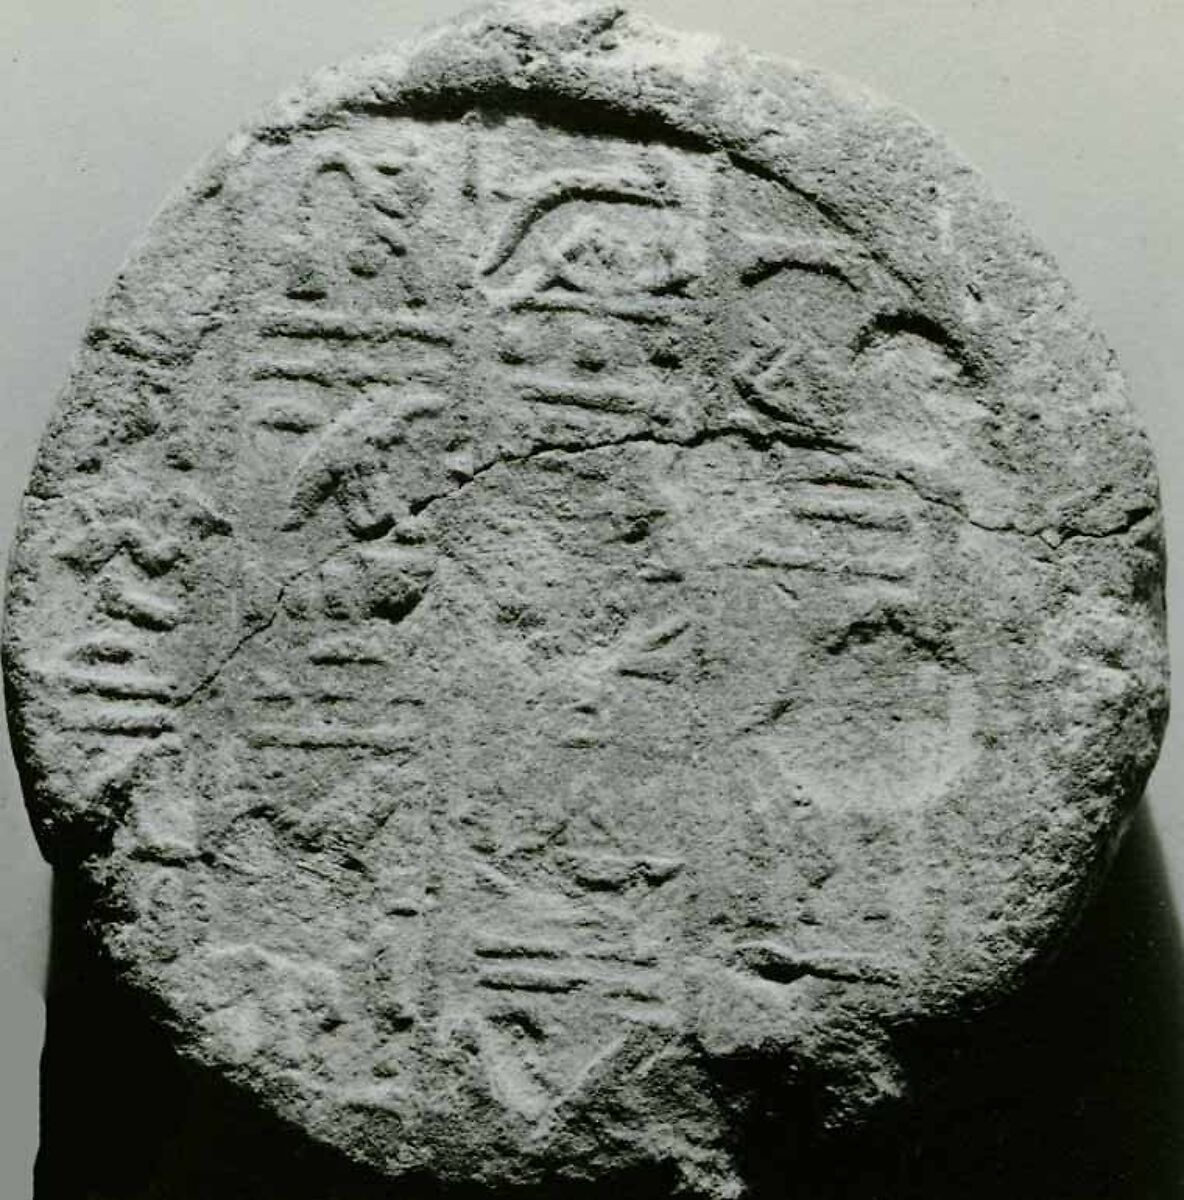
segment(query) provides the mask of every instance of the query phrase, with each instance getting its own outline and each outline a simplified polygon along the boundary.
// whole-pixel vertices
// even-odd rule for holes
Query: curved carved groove
[[[857,279],[858,271],[851,269],[857,266],[860,253],[836,241],[828,240],[793,242],[777,240],[756,248],[751,258],[742,268],[740,274],[741,283],[747,287],[754,287],[787,270],[795,270],[835,279],[855,292],[861,290],[861,284]]]
[[[858,286],[841,267],[833,263],[821,262],[812,262],[788,258],[780,261],[764,262],[741,275],[741,280],[745,285],[751,287],[756,286],[786,271],[793,270],[834,279],[854,291],[859,290]]]
[[[928,341],[940,352],[956,364],[969,382],[979,384],[985,381],[986,367],[982,360],[958,337],[945,326],[918,310],[902,309],[876,314],[858,333],[851,347],[858,356],[890,338],[902,335],[911,335]]]

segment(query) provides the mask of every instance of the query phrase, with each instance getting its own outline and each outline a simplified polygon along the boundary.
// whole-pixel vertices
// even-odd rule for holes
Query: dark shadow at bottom
[[[776,1113],[769,1115],[752,1143],[754,1200],[1139,1200],[1184,1200],[1184,951],[1156,835],[1145,806],[1087,918],[1056,964],[1018,997],[961,1037],[948,1038],[927,1068],[940,1078],[922,1104],[885,1126],[831,1147],[806,1147],[778,1134]],[[256,1109],[233,1088],[176,1057],[137,1001],[115,983],[83,933],[85,901],[67,879],[55,883],[46,1044],[42,1064],[42,1140],[36,1168],[35,1200],[384,1200],[431,1196],[433,1189],[381,1180]],[[664,1175],[621,1179],[602,1189],[561,1183],[517,1194],[525,1200],[590,1200],[601,1192],[614,1200],[644,1200],[670,1195],[671,1180]],[[439,1200],[482,1200],[475,1190],[463,1189]]]

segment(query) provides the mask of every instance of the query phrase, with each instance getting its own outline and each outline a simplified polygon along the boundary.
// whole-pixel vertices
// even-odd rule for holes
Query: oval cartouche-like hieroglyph
[[[819,1120],[839,1125],[900,1094],[911,1030],[1001,995],[1063,930],[1102,868],[1155,756],[1166,706],[1161,530],[1153,463],[1111,358],[1052,266],[972,172],[911,118],[817,73],[658,29],[613,7],[548,3],[472,13],[413,44],[322,75],[230,143],[160,216],[99,311],[34,470],[10,577],[5,666],[28,800],[46,855],[96,884],[103,939],[118,968],[153,999],[179,1045],[318,1137],[385,1171],[495,1183],[671,1166],[691,1191],[734,1195],[751,1082],[808,1092]]]

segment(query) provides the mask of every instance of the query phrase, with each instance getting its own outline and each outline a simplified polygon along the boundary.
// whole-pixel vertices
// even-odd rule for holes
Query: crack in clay
[[[523,453],[499,455],[474,470],[454,488],[425,496],[409,503],[408,512],[417,517],[440,502],[455,498],[485,475],[502,466],[517,466],[549,454],[573,456],[630,445],[645,444],[691,449],[719,440],[738,438],[763,451],[776,444],[830,454],[850,468],[852,464],[847,456],[855,448],[820,437],[793,436],[781,431],[763,431],[740,425],[709,426],[686,438],[662,437],[652,430],[644,430],[599,442],[539,442]],[[897,472],[890,476],[878,476],[905,485],[926,503],[948,509],[972,527],[989,533],[1039,539],[1053,550],[1076,538],[1102,540],[1131,532],[1139,524],[1155,514],[1153,509],[1144,506],[1132,511],[1125,522],[1105,531],[1072,530],[1064,534],[1053,525],[1027,531],[1010,522],[996,525],[974,518],[962,503],[927,490],[903,473]],[[242,635],[224,657],[193,688],[176,702],[177,709],[185,707],[211,688],[246,646],[274,625],[291,585],[319,569],[355,543],[346,541],[318,560],[294,573],[281,585],[268,617]],[[1050,533],[1059,539],[1051,542]]]
[[[99,310],[40,450],[14,553],[3,647],[15,750],[40,846],[76,877],[73,895],[113,977],[204,1070],[278,1160],[313,1137],[324,1152],[308,1185],[297,1152],[272,1191],[548,1191],[548,1182],[722,1200],[782,1190],[787,1171],[808,1194],[859,1188],[835,1150],[925,1123],[930,1050],[1017,988],[1077,914],[1153,764],[1166,717],[1162,532],[1149,445],[1129,416],[1119,371],[1054,268],[940,139],[839,81],[635,20],[617,0],[502,0],[412,42],[322,73],[232,140],[153,224]],[[263,1175],[249,1136],[230,1167]],[[193,1183],[165,1164],[161,1195]],[[884,1191],[909,1182],[888,1160]]]
[[[599,442],[539,442],[523,453],[500,455],[476,468],[454,488],[422,497],[409,503],[410,514],[418,516],[437,503],[454,498],[482,477],[500,466],[515,466],[549,454],[574,456],[634,444],[648,444],[686,449],[693,449],[708,443],[732,437],[743,439],[757,449],[766,450],[777,444],[826,453],[842,458],[843,452],[853,450],[850,445],[831,441],[822,437],[795,436],[779,431],[762,431],[741,425],[726,425],[705,428],[687,438],[664,437],[652,430],[643,430]]]
[[[280,585],[270,611],[264,619],[242,635],[215,667],[211,669],[186,693],[177,699],[174,707],[180,709],[189,705],[202,694],[209,691],[216,682],[247,645],[271,628],[279,614],[290,588],[303,578],[319,570],[338,555],[353,545],[353,541],[339,544],[328,554],[293,573]]]
[[[538,443],[524,453],[498,456],[477,468],[455,488],[423,497],[408,504],[408,511],[413,516],[420,515],[438,502],[454,498],[486,474],[501,466],[518,465],[547,454],[576,455],[633,444],[668,445],[688,449],[729,437],[740,437],[763,451],[775,443],[837,454],[850,447],[828,444],[824,439],[793,438],[784,433],[770,431],[766,433],[741,426],[722,426],[702,430],[691,437],[683,439],[660,437],[648,429],[601,442]],[[318,570],[355,543],[346,542],[337,546],[328,554],[289,576],[280,587],[267,617],[242,635],[217,665],[206,673],[201,680],[176,702],[176,708],[184,708],[210,689],[246,646],[274,625],[290,587],[301,579]]]
[[[454,498],[482,477],[500,466],[515,466],[549,454],[574,456],[627,445],[646,444],[692,449],[714,441],[736,437],[763,451],[777,445],[829,454],[852,470],[868,471],[868,464],[853,465],[849,456],[856,448],[848,443],[837,442],[822,436],[793,435],[779,430],[761,430],[742,425],[723,425],[705,428],[687,438],[665,437],[652,430],[643,430],[599,442],[542,442],[521,453],[500,455],[477,467],[454,488],[421,497],[408,505],[412,516],[420,515],[439,502]],[[962,502],[935,493],[898,470],[891,475],[875,473],[877,478],[902,484],[914,492],[922,501],[951,511],[967,524],[984,532],[1038,539],[1054,549],[1075,537],[1106,538],[1127,533],[1154,511],[1147,508],[1137,509],[1124,524],[1097,533],[1075,530],[1062,534],[1056,525],[1049,525],[1033,530],[1021,528],[1013,522],[993,524],[973,516]],[[1049,534],[1059,535],[1055,544],[1049,540]]]
[[[1141,506],[1129,512],[1125,520],[1105,530],[1091,531],[1051,524],[1032,529],[1025,529],[1012,522],[993,524],[974,517],[962,503],[934,493],[901,472],[895,472],[892,478],[910,488],[921,500],[953,512],[969,525],[982,531],[1002,535],[1011,535],[1029,539],[1038,539],[1051,549],[1058,549],[1071,540],[1082,538],[1102,540],[1131,533],[1141,522],[1155,515],[1155,509],[1149,506]]]
[[[1133,532],[1136,527],[1145,521],[1157,515],[1157,508],[1147,505],[1142,505],[1130,511],[1122,523],[1107,530],[1095,531],[1080,529],[1070,529],[1066,532],[1048,527],[1051,531],[1059,534],[1061,544],[1076,539],[1103,540]]]

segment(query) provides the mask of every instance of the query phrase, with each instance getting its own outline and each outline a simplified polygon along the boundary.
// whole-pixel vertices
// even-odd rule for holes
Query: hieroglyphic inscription
[[[243,546],[236,650],[196,697],[224,715],[230,770],[185,786],[212,799],[205,820],[144,811],[144,842],[165,863],[200,853],[220,880],[225,927],[254,922],[262,954],[274,933],[258,895],[296,912],[339,885],[381,910],[368,927],[342,933],[366,1000],[353,1014],[372,1038],[368,1102],[413,1108],[423,1065],[472,1034],[485,1089],[539,1131],[635,1052],[636,1038],[694,1028],[705,956],[745,1005],[783,990],[789,1009],[801,979],[884,983],[897,967],[871,945],[873,922],[841,917],[847,880],[838,869],[854,806],[906,806],[941,753],[956,770],[968,751],[946,735],[974,706],[962,680],[919,634],[939,533],[924,499],[866,447],[856,393],[885,355],[911,355],[942,386],[968,396],[979,370],[958,338],[918,312],[910,289],[806,200],[717,153],[548,129],[524,115],[439,122],[429,136],[406,118],[382,118],[292,145],[286,224],[244,221],[244,258],[252,262],[227,406],[239,423],[234,502]],[[821,669],[803,654],[813,638],[846,690],[895,654],[918,719],[895,734],[864,713],[867,752],[885,764],[876,798],[857,793],[826,722],[812,719],[800,683]],[[114,565],[95,590],[104,618],[133,638],[171,637],[185,625],[184,600],[168,589],[170,540],[121,526],[107,536]],[[105,634],[72,670],[70,694],[103,696],[102,728],[137,738],[173,733],[177,684]],[[219,1007],[215,1033],[243,1053],[261,1052],[256,1015]],[[864,888],[891,921],[894,885],[887,868]],[[410,782],[421,769],[454,779],[448,786]],[[474,804],[491,830],[483,840],[468,827]],[[764,646],[732,635],[750,626],[767,630]],[[740,868],[777,847],[781,865]],[[718,817],[701,807],[719,789]]]
[[[855,449],[859,432],[849,426],[849,379],[872,348],[924,325],[892,318],[910,303],[908,289],[807,203],[735,168],[724,156],[554,132],[541,142],[529,117],[439,126],[430,148],[406,122],[368,128],[355,147],[340,133],[303,155],[289,271],[256,305],[257,346],[243,365],[257,440],[258,486],[276,496],[271,537],[286,557],[274,573],[289,576],[299,548],[332,540],[332,554],[296,572],[253,665],[240,733],[249,751],[358,763],[368,755],[408,762],[465,735],[431,710],[431,685],[411,662],[415,643],[437,620],[465,622],[463,574],[441,577],[422,510],[495,465],[499,453],[524,456],[551,442],[574,449],[652,432],[656,442],[695,443],[715,424],[780,451],[783,496],[703,495],[708,518],[658,482],[609,531],[637,585],[667,594],[607,639],[595,633],[552,688],[556,713],[540,712],[540,728],[557,754],[598,755],[613,747],[636,704],[712,677],[718,609],[705,570],[734,574],[763,613],[765,588],[777,592],[783,619],[810,627],[827,618],[837,629],[884,611],[907,625],[922,606],[932,540],[919,496]],[[493,1086],[536,1121],[555,1105],[564,1075],[617,1043],[621,1023],[678,1024],[678,968],[661,942],[639,944],[647,904],[664,895],[685,861],[636,849],[553,855],[542,874],[484,863],[475,884],[446,880],[430,911],[417,901],[382,930],[376,979],[391,991],[391,1035],[415,1024],[397,978],[398,946],[417,962],[436,961],[445,1024],[474,1004]],[[787,739],[799,701],[769,682],[767,701],[751,701],[723,724],[769,759],[778,780],[799,775]],[[774,940],[723,941],[720,956],[753,978],[788,980],[802,951]],[[533,656],[560,612],[498,599],[505,629]],[[448,934],[432,921],[455,922],[469,983],[451,992],[449,958],[427,948]],[[417,833],[422,854],[443,854],[448,811]],[[580,567],[557,560],[547,579],[578,590]],[[887,784],[898,802],[928,759]],[[828,732],[817,730],[818,752],[800,760],[826,771]],[[423,232],[436,221],[452,230],[446,254]],[[807,973],[826,975],[827,953],[811,951]],[[703,524],[711,546],[677,532]]]
[[[39,836],[96,885],[106,947],[203,1064],[215,1064],[310,1135],[385,1173],[445,1187],[554,1189],[569,1181],[728,1199],[753,1189],[744,1167],[809,1142],[805,1114],[834,1130],[900,1095],[904,1038],[938,1009],[955,1018],[1020,974],[1063,924],[1153,758],[1162,711],[1161,573],[1153,472],[1112,367],[1051,267],[965,169],[910,121],[820,77],[651,29],[615,5],[484,8],[407,50],[322,75],[229,145],[165,212],[101,309],[35,471],[12,575],[4,650],[13,722]]]
[[[474,866],[473,899],[481,915],[464,934],[463,955],[468,969],[450,983],[448,1003],[476,1019],[487,1083],[492,1092],[532,1122],[539,1122],[579,1090],[581,1079],[627,1044],[627,1030],[641,1025],[669,1031],[677,1027],[682,988],[672,967],[675,950],[670,938],[679,903],[668,887],[685,867],[682,859],[583,849],[556,852],[548,870],[523,876],[519,868],[479,860]]]
[[[175,670],[177,639],[185,636],[194,565],[193,545],[227,537],[232,525],[209,498],[189,488],[151,496],[133,483],[121,489],[97,488],[79,504],[79,518],[56,546],[55,556],[83,587],[86,601],[76,624],[77,636],[49,649],[36,665],[40,681],[56,699],[60,728],[68,739],[85,747],[87,767],[81,786],[84,797],[102,798],[112,790],[126,790],[134,776],[146,803],[160,803],[153,777],[179,768],[182,727],[177,711],[191,681]],[[191,816],[178,812],[164,819],[187,827]],[[191,803],[191,797],[169,801],[173,808]]]

